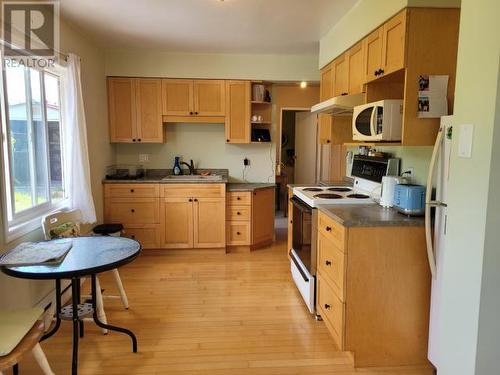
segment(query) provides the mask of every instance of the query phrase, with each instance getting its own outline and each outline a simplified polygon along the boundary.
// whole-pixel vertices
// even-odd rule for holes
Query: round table
[[[100,236],[83,237],[53,240],[54,242],[71,241],[72,247],[62,262],[55,265],[44,265],[13,267],[1,267],[2,272],[13,277],[26,279],[49,280],[55,280],[56,288],[56,323],[51,331],[44,335],[41,340],[42,341],[50,337],[59,329],[62,317],[67,317],[73,321],[73,349],[72,374],[77,374],[78,368],[78,346],[79,336],[83,338],[83,317],[92,314],[94,321],[99,327],[124,333],[131,337],[133,353],[137,352],[137,340],[133,332],[127,329],[106,324],[100,321],[97,314],[96,301],[96,274],[118,268],[133,261],[140,254],[141,248],[140,244],[136,241],[122,237]],[[61,279],[71,279],[72,301],[71,307],[61,310]],[[90,276],[91,280],[91,303],[80,304],[80,278]]]

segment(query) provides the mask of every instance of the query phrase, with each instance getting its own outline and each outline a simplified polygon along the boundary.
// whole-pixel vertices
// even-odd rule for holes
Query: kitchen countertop
[[[277,185],[273,183],[228,183],[226,186],[226,190],[230,192],[243,192],[259,190],[260,189],[273,188]]]
[[[384,208],[377,204],[372,204],[362,205],[357,204],[353,205],[319,205],[318,210],[322,212],[345,227],[370,227],[393,226],[424,226],[424,217],[411,217],[398,213],[395,209],[389,208]]]
[[[203,172],[220,175],[222,176],[222,180],[180,180],[170,179],[164,180],[162,179],[172,174],[172,170],[162,169],[146,169],[144,177],[133,179],[103,179],[102,182],[107,184],[120,183],[128,184],[143,183],[172,184],[172,183],[183,184],[228,184],[228,169],[196,169],[194,174],[199,174]],[[183,175],[188,175],[189,171],[183,169]]]

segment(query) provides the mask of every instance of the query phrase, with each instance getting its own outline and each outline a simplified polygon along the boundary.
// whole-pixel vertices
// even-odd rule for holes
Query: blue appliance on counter
[[[426,187],[421,185],[407,184],[399,184],[395,186],[394,199],[394,208],[401,213],[408,215],[415,216],[419,216],[424,214],[425,210],[425,205]]]

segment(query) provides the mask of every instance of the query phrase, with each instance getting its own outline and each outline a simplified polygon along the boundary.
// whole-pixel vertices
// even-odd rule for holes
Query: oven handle
[[[299,271],[304,281],[308,283],[309,281],[309,280],[306,274],[305,274],[297,260],[296,260],[294,255],[291,250],[290,252],[289,250],[289,255],[291,260],[292,260]]]
[[[305,203],[301,200],[295,196],[294,196],[290,199],[294,207],[298,208],[301,212],[312,213],[312,208]]]

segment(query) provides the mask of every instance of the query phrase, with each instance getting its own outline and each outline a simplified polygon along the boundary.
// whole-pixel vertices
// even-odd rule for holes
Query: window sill
[[[55,206],[52,207],[51,210],[44,212],[32,218],[26,220],[21,223],[13,225],[7,225],[5,229],[5,243],[7,244],[12,242],[37,230],[42,231],[42,227],[41,222],[42,218],[48,214],[55,211],[67,209],[67,201],[64,201]],[[43,239],[43,233],[41,233],[39,240]]]

